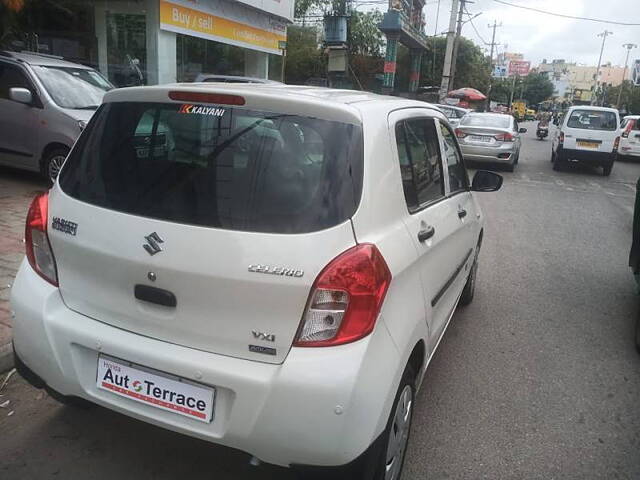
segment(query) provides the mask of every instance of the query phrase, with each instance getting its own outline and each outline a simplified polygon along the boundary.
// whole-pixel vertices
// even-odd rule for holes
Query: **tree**
[[[352,12],[349,22],[349,29],[348,40],[350,53],[375,57],[383,57],[384,38],[382,33],[378,27],[382,20],[382,14],[379,10],[374,10],[369,12],[363,13],[356,11]]]
[[[548,79],[546,75],[538,73],[532,73],[524,78],[524,85],[523,96],[529,105],[536,105],[551,97],[554,92],[554,84]]]
[[[622,88],[622,92],[620,104],[620,109],[627,114],[633,114],[635,115],[640,114],[640,87],[634,86],[631,81],[625,80],[623,85],[609,88],[607,92],[608,102],[615,107],[620,89]]]
[[[287,56],[285,70],[285,82],[293,84],[302,84],[308,79],[312,77],[326,77],[326,59],[321,49],[318,48],[318,30],[314,27],[289,26],[288,32]]]
[[[480,48],[465,37],[461,37],[459,47],[457,60],[456,73],[454,80],[454,88],[468,87],[475,88],[486,93],[489,84],[490,72],[489,62]],[[446,38],[440,37],[431,37],[429,47],[423,59],[421,85],[439,86],[441,82],[446,44]],[[435,50],[435,63],[434,60],[434,48]]]

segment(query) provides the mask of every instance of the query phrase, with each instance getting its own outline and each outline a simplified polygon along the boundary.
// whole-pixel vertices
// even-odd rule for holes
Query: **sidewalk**
[[[12,334],[12,322],[9,304],[10,287],[24,255],[24,247],[23,243],[25,219],[31,201],[35,194],[45,189],[44,181],[40,181],[35,174],[26,173],[0,168],[0,373],[13,366],[11,346]]]

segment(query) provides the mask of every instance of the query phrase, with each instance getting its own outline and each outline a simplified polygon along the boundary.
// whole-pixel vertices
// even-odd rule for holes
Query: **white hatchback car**
[[[181,84],[123,89],[110,92],[73,149],[53,189],[33,199],[26,224],[26,257],[12,287],[16,365],[24,377],[62,401],[83,399],[171,430],[246,451],[257,459],[326,477],[329,466],[331,478],[343,471],[347,478],[399,479],[408,439],[416,390],[458,303],[470,303],[474,292],[478,254],[483,236],[483,216],[472,191],[494,191],[501,187],[501,176],[479,170],[470,186],[454,133],[441,112],[425,103],[363,93],[311,87]]]
[[[553,169],[557,171],[569,161],[580,162],[603,168],[603,175],[610,176],[617,155],[620,139],[619,133],[620,123],[618,110],[612,108],[591,106],[573,106],[568,110],[554,136],[552,146],[552,155]]]
[[[640,118],[639,114],[634,116],[628,116],[624,117],[621,127],[621,136],[619,154],[627,158],[640,159]]]

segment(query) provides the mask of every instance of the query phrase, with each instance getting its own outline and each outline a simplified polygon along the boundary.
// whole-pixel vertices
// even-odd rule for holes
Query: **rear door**
[[[447,281],[449,291],[449,297],[445,299],[445,307],[452,309],[461,293],[465,283],[468,270],[473,260],[473,253],[479,237],[479,226],[478,221],[480,212],[470,191],[468,177],[461,153],[454,134],[450,127],[443,122],[438,121],[442,156],[447,179],[447,197],[445,201],[449,206],[448,211],[455,211],[455,230],[451,236],[450,241],[455,247],[456,252],[455,269]]]
[[[438,126],[433,118],[420,116],[424,112],[418,112],[414,118],[406,111],[401,113],[397,112],[390,116],[391,125],[395,133],[406,203],[409,215],[404,219],[418,254],[418,261],[425,301],[431,341],[430,349],[434,347],[445,326],[455,301],[449,280],[455,272],[460,247],[456,241],[456,235],[459,225],[457,213],[452,203],[447,201],[446,175],[443,170]]]
[[[355,244],[350,218],[358,205],[361,188],[362,137],[360,125],[225,106],[164,103],[118,102],[106,104],[99,110],[71,154],[50,197],[50,238],[57,264],[61,295],[69,308],[100,321],[142,335],[214,353],[274,363],[283,362],[295,336],[314,278],[329,261]],[[74,228],[56,228],[71,222]]]

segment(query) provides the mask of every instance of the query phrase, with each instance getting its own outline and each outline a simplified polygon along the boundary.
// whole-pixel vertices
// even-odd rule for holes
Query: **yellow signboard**
[[[160,0],[160,21],[162,29],[245,47],[277,54],[282,53],[279,49],[279,42],[286,41],[286,33],[262,29],[211,14],[204,11],[191,8],[166,0]]]

